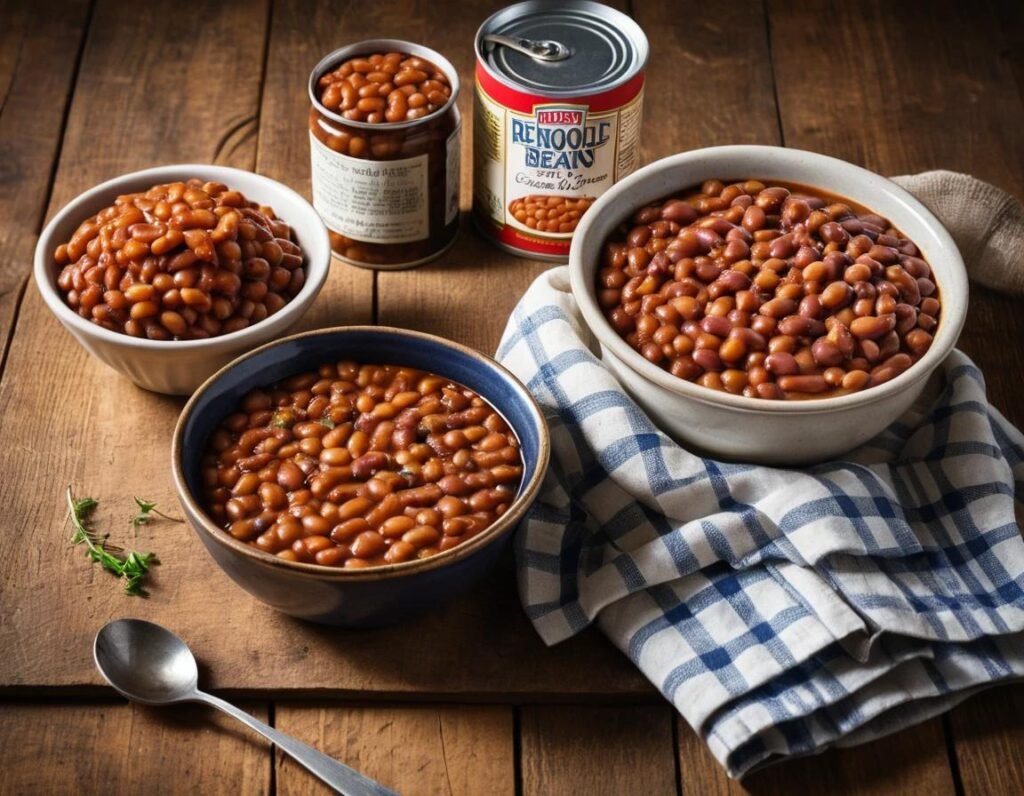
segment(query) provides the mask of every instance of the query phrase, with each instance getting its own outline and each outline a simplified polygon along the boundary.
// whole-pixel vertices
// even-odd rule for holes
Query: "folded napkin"
[[[945,361],[929,405],[916,406],[885,432],[842,459],[798,470],[718,462],[692,454],[659,431],[597,358],[597,346],[576,308],[564,266],[542,274],[518,303],[499,347],[498,358],[524,381],[544,408],[552,436],[552,463],[541,494],[516,535],[519,589],[525,609],[544,641],[553,645],[595,623],[641,669],[704,739],[731,776],[737,777],[774,760],[867,741],[931,717],[986,686],[1024,675],[1024,542],[1014,518],[1014,496],[1024,494],[1024,437],[986,402],[983,374],[958,350]],[[966,254],[1008,284],[1023,282],[984,243],[979,227],[1019,248],[1024,244],[1024,215],[1012,224],[1013,202],[992,204],[1002,215],[973,219],[970,229],[959,228],[956,208],[938,208]],[[1002,192],[965,176],[933,173],[912,178],[925,202],[953,177],[976,196]]]

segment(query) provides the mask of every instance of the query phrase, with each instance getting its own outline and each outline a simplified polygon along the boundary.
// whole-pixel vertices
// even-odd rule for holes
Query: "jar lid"
[[[555,3],[538,0],[527,0],[501,10],[486,20],[477,33],[476,42],[477,55],[483,66],[501,81],[513,87],[552,97],[566,97],[607,90],[623,84],[638,74],[645,65],[649,50],[647,39],[640,27],[628,16],[610,7],[588,0],[565,0]]]

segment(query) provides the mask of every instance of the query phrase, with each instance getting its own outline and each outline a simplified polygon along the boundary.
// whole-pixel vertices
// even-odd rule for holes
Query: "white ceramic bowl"
[[[200,164],[180,164],[147,169],[120,176],[86,191],[64,206],[42,231],[35,251],[34,272],[36,282],[46,304],[72,335],[90,353],[145,389],[168,394],[188,394],[236,356],[284,334],[306,311],[324,284],[331,260],[328,234],[318,214],[301,195],[272,179],[235,168]],[[220,182],[242,192],[249,199],[273,208],[275,214],[289,224],[304,253],[306,280],[300,292],[279,311],[260,322],[239,331],[202,340],[162,341],[143,339],[107,330],[81,317],[66,304],[56,285],[58,271],[52,256],[59,244],[66,242],[81,222],[111,204],[118,195],[146,190],[154,185],[192,178]]]
[[[658,426],[681,443],[720,458],[766,464],[804,464],[837,456],[870,439],[903,413],[921,392],[929,376],[953,349],[965,320],[969,287],[963,261],[950,235],[923,205],[892,181],[841,160],[810,152],[767,146],[725,146],[696,150],[666,158],[642,168],[605,192],[584,216],[573,238],[569,261],[572,290],[586,322],[600,344],[602,359]],[[603,243],[616,226],[638,208],[714,178],[730,180],[752,179],[798,183],[842,196],[886,217],[918,246],[933,270],[943,307],[932,347],[911,368],[890,381],[863,391],[836,397],[795,401],[767,401],[712,390],[676,377],[642,357],[607,322],[595,297],[595,280]]]

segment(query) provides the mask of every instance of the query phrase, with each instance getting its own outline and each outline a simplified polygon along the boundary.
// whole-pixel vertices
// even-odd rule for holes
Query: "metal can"
[[[314,67],[307,85],[311,104],[309,120],[313,204],[328,228],[333,255],[350,264],[377,269],[399,269],[417,266],[439,256],[454,242],[459,228],[460,116],[456,103],[459,91],[459,75],[452,65],[441,54],[420,45],[400,40],[380,39],[351,44],[327,55]],[[393,121],[351,118],[360,115],[342,105],[331,111],[321,99],[321,78],[348,62],[361,63],[361,68],[378,69],[369,64],[398,58],[398,54],[447,79],[451,92],[444,104],[424,116]],[[381,89],[398,91],[389,81]],[[372,101],[384,104],[382,96]]]
[[[567,0],[557,3],[528,0],[500,10],[485,21],[476,34],[474,133],[474,219],[481,230],[505,250],[539,259],[565,261],[577,222],[597,197],[639,166],[644,72],[649,50],[647,38],[634,20],[616,10],[589,0]]]

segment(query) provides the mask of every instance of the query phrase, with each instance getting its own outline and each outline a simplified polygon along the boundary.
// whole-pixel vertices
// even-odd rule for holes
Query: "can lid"
[[[538,0],[527,0],[501,10],[486,20],[477,33],[476,42],[477,55],[485,67],[501,81],[512,86],[552,97],[571,96],[610,89],[627,82],[644,68],[649,51],[647,39],[640,27],[628,16],[610,7],[588,0],[565,0],[555,3]],[[552,47],[537,47],[538,55],[529,54],[530,42],[546,45],[553,43],[567,49],[568,54],[554,59],[542,55]],[[492,36],[524,40],[527,46],[517,47],[495,42]]]

